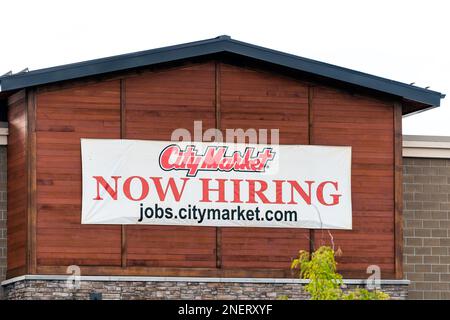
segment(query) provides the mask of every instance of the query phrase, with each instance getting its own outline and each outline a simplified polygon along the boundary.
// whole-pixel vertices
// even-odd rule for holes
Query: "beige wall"
[[[410,279],[409,299],[450,299],[450,171],[450,159],[424,158],[404,158],[404,264],[405,278]]]

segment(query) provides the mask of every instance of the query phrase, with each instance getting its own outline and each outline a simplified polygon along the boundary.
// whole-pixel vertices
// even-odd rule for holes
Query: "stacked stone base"
[[[135,277],[124,279],[126,277],[102,277],[83,277],[77,286],[72,286],[64,277],[56,276],[57,280],[47,276],[25,276],[15,281],[4,281],[5,298],[12,300],[42,300],[65,299],[86,300],[99,297],[99,292],[102,299],[115,300],[125,300],[188,299],[229,299],[238,300],[281,299],[286,297],[291,300],[304,300],[310,298],[304,290],[305,281],[290,279],[218,279],[207,278],[193,279],[186,278],[180,279],[174,278],[146,279],[140,280]],[[408,282],[399,280],[382,281],[381,289],[390,295],[394,299],[406,299],[408,291]],[[363,281],[353,280],[348,280],[346,286],[350,289],[358,287],[365,287]]]

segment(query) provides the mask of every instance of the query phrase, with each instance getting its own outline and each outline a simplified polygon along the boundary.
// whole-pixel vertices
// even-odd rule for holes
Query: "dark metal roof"
[[[438,92],[391,80],[345,68],[293,55],[243,42],[232,39],[228,36],[220,36],[215,38],[172,46],[104,58],[43,69],[0,77],[0,91],[7,91],[72,79],[102,74],[129,69],[192,58],[221,53],[230,53],[296,70],[358,86],[397,96],[430,107],[439,106],[444,95]]]

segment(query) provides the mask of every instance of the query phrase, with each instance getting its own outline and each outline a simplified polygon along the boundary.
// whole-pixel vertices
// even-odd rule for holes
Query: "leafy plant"
[[[381,291],[375,290],[370,291],[366,289],[357,288],[356,290],[350,291],[346,294],[343,294],[342,299],[343,300],[386,300],[390,299],[390,296],[386,293]]]
[[[344,293],[342,289],[343,283],[342,276],[337,271],[337,264],[335,258],[335,251],[331,248],[327,246],[322,246],[310,255],[310,253],[304,250],[301,250],[298,257],[292,261],[291,268],[299,271],[299,277],[303,279],[308,279],[311,281],[305,286],[305,290],[310,294],[312,300],[382,300],[389,299],[389,295],[383,292],[377,291],[372,291],[358,288],[354,290]]]

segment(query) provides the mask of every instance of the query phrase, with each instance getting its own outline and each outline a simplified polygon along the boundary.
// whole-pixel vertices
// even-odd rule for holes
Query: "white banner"
[[[351,186],[351,147],[296,145],[262,145],[160,141],[81,139],[82,159],[82,224],[132,224],[255,227],[351,229],[352,225]]]

